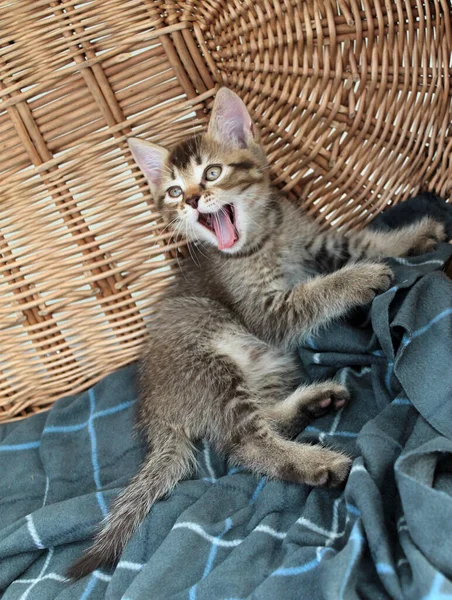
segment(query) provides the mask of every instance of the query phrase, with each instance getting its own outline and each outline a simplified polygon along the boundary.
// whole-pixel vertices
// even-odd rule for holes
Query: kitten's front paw
[[[387,291],[393,280],[393,273],[389,266],[383,263],[360,263],[347,268],[346,279],[347,292],[351,302],[355,305],[365,305],[369,303],[380,293]]]
[[[417,225],[413,226],[413,243],[406,254],[409,256],[414,256],[430,252],[435,248],[438,243],[446,240],[445,226],[441,223],[429,217],[428,217],[421,220]]]

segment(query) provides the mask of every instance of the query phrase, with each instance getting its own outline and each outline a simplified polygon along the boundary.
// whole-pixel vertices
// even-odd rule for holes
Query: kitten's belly
[[[216,341],[216,347],[218,352],[231,358],[240,368],[250,388],[262,397],[270,396],[283,398],[289,393],[296,388],[299,383],[300,377],[299,365],[296,355],[270,346],[253,335],[245,332],[236,333],[228,331],[223,333]]]

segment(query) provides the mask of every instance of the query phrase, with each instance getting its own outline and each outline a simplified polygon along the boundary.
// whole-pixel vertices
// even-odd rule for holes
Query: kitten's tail
[[[112,566],[116,565],[124,547],[156,501],[171,491],[178,481],[187,476],[195,462],[194,448],[186,435],[167,428],[159,430],[158,439],[153,439],[153,449],[147,454],[139,471],[113,503],[112,507],[92,545],[83,556],[70,567],[67,573],[68,577],[78,579],[87,575],[102,566]]]

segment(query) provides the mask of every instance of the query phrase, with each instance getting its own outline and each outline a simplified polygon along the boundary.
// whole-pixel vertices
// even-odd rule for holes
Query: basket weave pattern
[[[125,140],[131,134],[169,145],[205,127],[215,88],[224,83],[240,94],[263,131],[263,141],[271,162],[274,181],[324,226],[361,227],[390,201],[402,201],[423,187],[450,199],[452,187],[452,103],[451,80],[452,21],[449,0],[253,0],[156,1],[152,0],[11,0],[0,4],[0,422],[19,418],[48,407],[56,398],[85,388],[114,369],[135,359],[144,341],[146,320],[175,273],[182,240],[175,240],[154,207],[145,181],[133,162]]]

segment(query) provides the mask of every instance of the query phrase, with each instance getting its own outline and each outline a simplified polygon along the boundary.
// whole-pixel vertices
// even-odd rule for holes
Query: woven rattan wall
[[[401,201],[423,187],[450,198],[452,183],[452,122],[451,67],[452,25],[449,0],[187,0],[8,0],[0,2],[0,421],[22,417],[47,407],[59,396],[81,390],[109,372],[135,359],[144,340],[146,319],[176,271],[178,241],[173,240],[154,207],[143,178],[133,163],[124,138],[133,133],[167,145],[205,126],[215,87],[221,82],[239,92],[262,127],[275,181],[320,222],[351,227],[362,225],[391,201]]]

